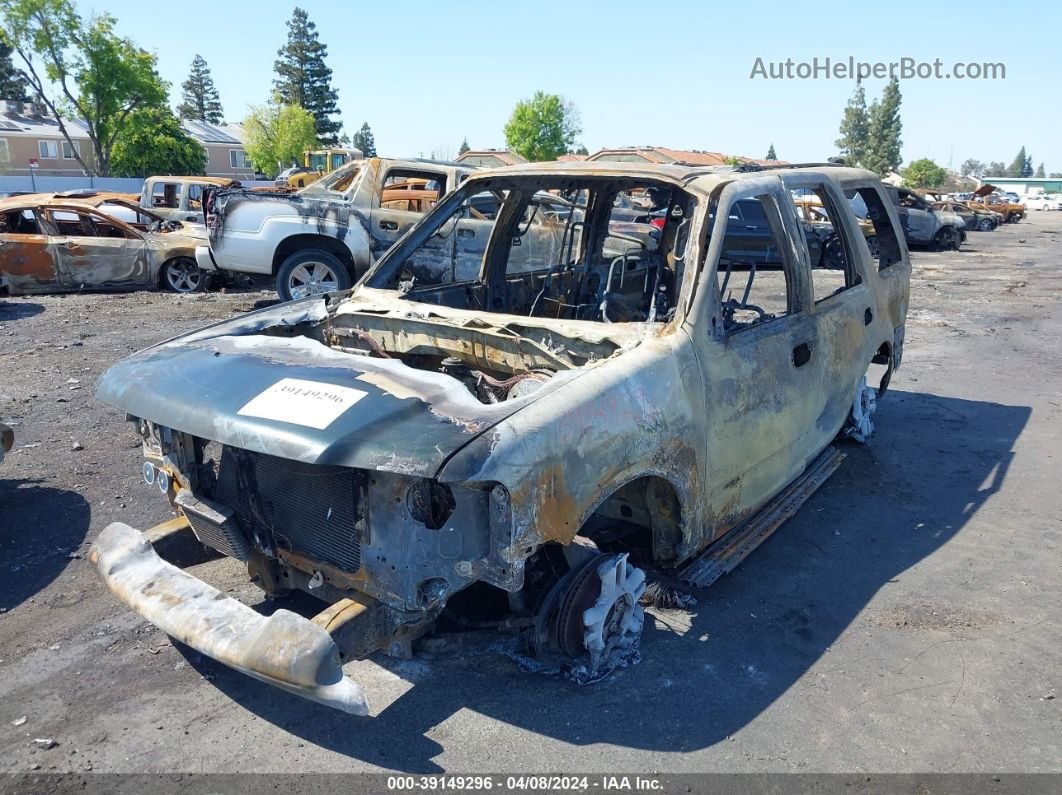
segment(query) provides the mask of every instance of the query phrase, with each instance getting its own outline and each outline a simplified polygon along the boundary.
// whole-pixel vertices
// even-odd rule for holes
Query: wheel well
[[[352,280],[356,281],[355,265],[350,251],[347,247],[334,238],[322,235],[312,234],[300,234],[287,237],[279,244],[274,254],[271,273],[275,276],[283,262],[292,254],[303,249],[316,249],[325,251],[336,256],[347,266]]]
[[[667,479],[659,476],[643,476],[627,483],[615,491],[600,504],[584,525],[579,534],[588,537],[606,550],[618,542],[617,551],[640,547],[657,563],[666,564],[677,559],[682,540],[682,520],[681,503],[674,487]]]

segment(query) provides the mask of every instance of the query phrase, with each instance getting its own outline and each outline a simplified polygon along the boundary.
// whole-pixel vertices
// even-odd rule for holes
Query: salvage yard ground
[[[402,661],[378,656],[348,667],[370,694],[375,717],[360,720],[286,694],[177,646],[110,596],[85,557],[91,540],[111,520],[146,528],[170,517],[159,491],[142,484],[140,441],[119,413],[93,401],[94,382],[111,363],[141,347],[268,302],[271,293],[78,295],[0,301],[0,419],[15,427],[15,450],[0,469],[0,765],[3,771],[349,771],[387,769],[430,772],[1062,771],[1062,466],[1062,213],[1035,212],[1024,222],[971,236],[961,252],[915,252],[904,364],[876,416],[878,431],[868,447],[844,444],[848,457],[830,481],[766,544],[703,595],[693,613],[654,610],[643,637],[642,662],[588,688],[522,670],[512,658],[488,649],[456,658]],[[234,560],[198,563],[193,572],[245,599],[261,601]],[[54,748],[39,748],[35,738],[54,738]]]

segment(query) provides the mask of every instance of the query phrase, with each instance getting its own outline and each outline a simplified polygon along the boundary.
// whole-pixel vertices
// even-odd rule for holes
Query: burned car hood
[[[118,362],[102,375],[97,386],[96,398],[139,418],[212,441],[270,455],[311,463],[379,470],[432,478],[452,454],[493,425],[579,374],[575,371],[560,374],[548,385],[526,397],[492,405],[481,404],[459,381],[441,373],[413,369],[396,360],[353,355],[333,349],[314,338],[293,332],[327,317],[326,303],[320,296],[259,311],[163,342]]]

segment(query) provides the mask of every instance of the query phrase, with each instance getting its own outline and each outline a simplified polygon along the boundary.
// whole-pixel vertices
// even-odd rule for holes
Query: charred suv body
[[[342,675],[342,661],[381,649],[401,652],[471,585],[501,597],[525,624],[534,650],[582,659],[594,671],[638,641],[643,565],[672,569],[695,557],[795,481],[846,426],[865,421],[867,366],[882,364],[881,393],[900,360],[911,270],[896,211],[877,178],[865,171],[831,166],[756,170],[576,163],[517,166],[472,175],[395,245],[350,293],[311,297],[233,319],[147,349],[112,367],[99,382],[98,396],[133,417],[144,441],[146,479],[158,485],[201,541],[242,562],[266,592],[305,589],[329,605],[312,621],[280,609],[268,619],[160,559],[143,533],[118,523],[107,528],[94,545],[93,559],[114,593],[177,638],[247,673],[353,713],[367,710],[360,688]],[[813,270],[793,195],[812,191],[826,207],[844,246],[841,270]],[[782,266],[757,267],[764,240],[745,241],[729,217],[736,202],[758,202]],[[664,220],[658,236],[626,235],[612,216],[622,194],[652,205]],[[852,208],[857,203],[876,230],[877,256],[873,258]]]

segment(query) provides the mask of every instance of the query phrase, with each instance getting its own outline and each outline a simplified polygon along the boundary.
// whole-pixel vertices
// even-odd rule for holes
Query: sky
[[[751,77],[755,63],[830,61],[897,62],[902,58],[929,63],[939,58],[945,73],[956,63],[1004,63],[1005,79],[901,79],[904,162],[924,157],[958,168],[965,159],[1011,162],[1021,146],[1050,172],[1062,170],[1062,75],[1058,59],[1062,4],[965,0],[961,3],[869,2],[852,3],[672,2],[499,3],[470,0],[460,3],[301,0],[326,46],[347,134],[368,121],[381,156],[454,155],[464,137],[473,148],[505,148],[503,129],[515,103],[539,90],[561,94],[579,109],[583,131],[578,140],[592,152],[606,146],[652,145],[763,157],[773,142],[778,157],[792,162],[820,161],[837,153],[834,143],[843,109],[855,86],[855,79],[764,79]],[[118,19],[118,31],[157,55],[160,75],[171,84],[171,103],[176,106],[194,54],[202,54],[211,69],[228,121],[240,121],[249,107],[269,98],[277,49],[286,41],[286,24],[294,7],[291,2],[230,0],[173,13],[148,0],[77,0],[82,14],[106,12]],[[886,79],[865,79],[868,102],[880,94]]]

